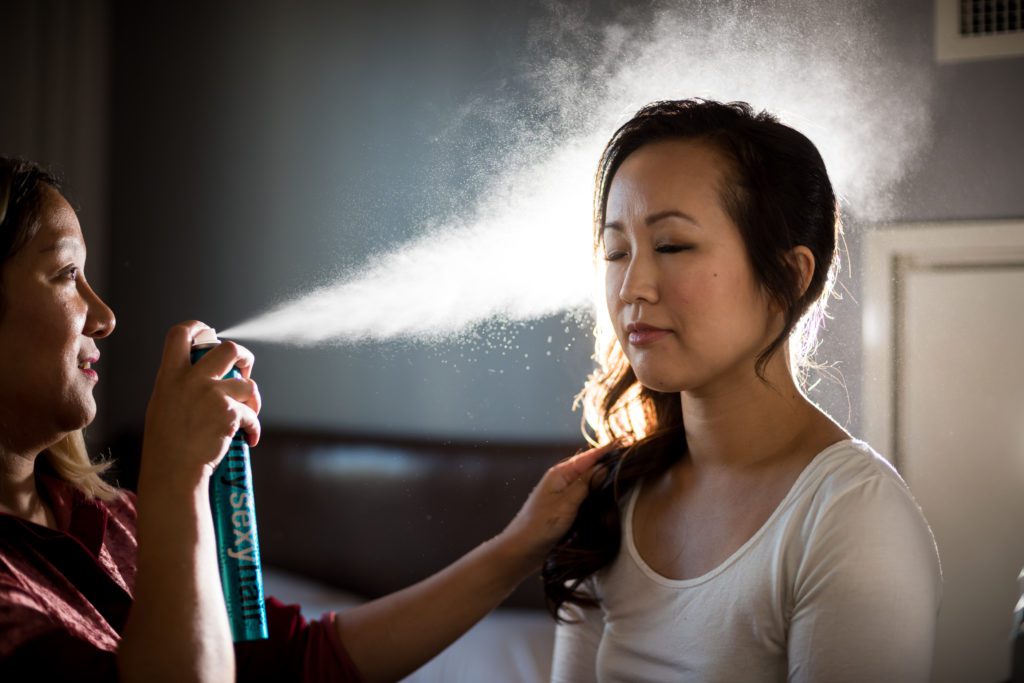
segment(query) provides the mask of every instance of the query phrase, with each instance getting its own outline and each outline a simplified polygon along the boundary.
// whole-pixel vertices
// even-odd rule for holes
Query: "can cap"
[[[220,341],[217,337],[215,328],[207,328],[200,331],[193,340],[193,346],[197,346],[214,345],[220,343]]]

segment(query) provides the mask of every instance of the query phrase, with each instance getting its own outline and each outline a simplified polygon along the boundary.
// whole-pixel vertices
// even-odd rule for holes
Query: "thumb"
[[[573,456],[557,464],[552,468],[554,476],[554,484],[560,491],[578,481],[589,482],[594,475],[590,477],[584,476],[592,472],[603,456],[615,449],[619,445],[617,441],[613,441]]]

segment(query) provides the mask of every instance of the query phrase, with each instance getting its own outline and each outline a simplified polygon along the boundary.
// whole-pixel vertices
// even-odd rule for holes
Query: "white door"
[[[937,627],[933,682],[1004,681],[1010,674],[1010,636],[1013,608],[1020,594],[1016,576],[1024,565],[1024,223],[1004,223],[927,228],[914,226],[878,231],[868,236],[865,290],[865,423],[867,439],[889,455],[910,486],[935,534],[944,575],[943,599]]]

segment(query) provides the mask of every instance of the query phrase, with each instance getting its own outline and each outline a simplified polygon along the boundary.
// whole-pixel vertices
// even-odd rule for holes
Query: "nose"
[[[85,328],[82,334],[97,339],[107,337],[112,333],[116,325],[116,321],[113,311],[87,283],[83,281],[82,285],[84,289],[83,294],[88,304]]]
[[[630,260],[625,271],[619,293],[620,299],[627,304],[633,304],[641,302],[650,303],[656,303],[658,299],[657,279],[654,266],[644,255],[638,254]]]

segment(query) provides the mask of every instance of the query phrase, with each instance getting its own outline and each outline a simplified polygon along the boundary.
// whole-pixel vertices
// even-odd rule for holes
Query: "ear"
[[[799,290],[800,296],[803,296],[809,286],[816,267],[814,255],[808,247],[801,245],[792,248],[787,256],[799,276]]]

